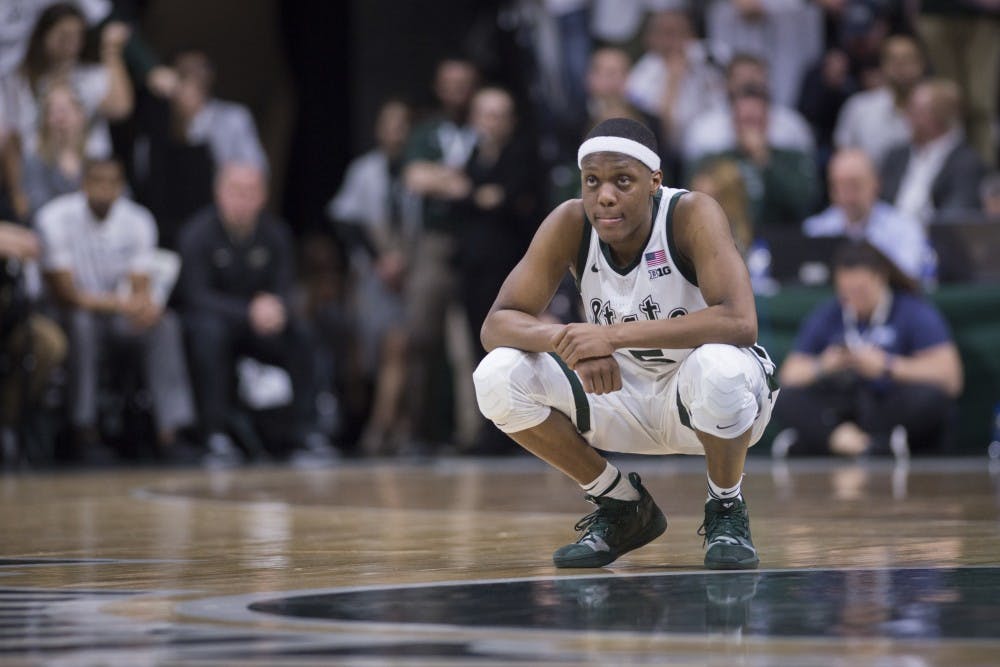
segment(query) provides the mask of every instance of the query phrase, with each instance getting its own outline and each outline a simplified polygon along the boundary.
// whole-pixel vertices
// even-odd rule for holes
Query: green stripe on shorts
[[[575,424],[578,430],[582,433],[586,433],[591,430],[590,421],[590,410],[589,401],[583,388],[579,378],[565,363],[557,354],[550,352],[548,354],[556,361],[566,376],[571,386],[575,404],[576,414],[576,419]]]

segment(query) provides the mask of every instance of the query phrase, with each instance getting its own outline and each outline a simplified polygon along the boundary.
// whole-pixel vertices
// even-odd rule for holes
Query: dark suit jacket
[[[978,154],[969,144],[962,142],[946,158],[941,170],[932,183],[931,201],[937,213],[958,210],[978,210],[980,206],[978,190],[985,168]],[[881,167],[881,198],[891,203],[895,201],[910,159],[910,144],[904,144],[893,148],[886,156]]]

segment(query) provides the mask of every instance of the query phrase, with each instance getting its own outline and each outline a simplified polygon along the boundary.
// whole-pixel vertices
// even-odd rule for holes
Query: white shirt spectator
[[[106,66],[94,64],[76,66],[71,73],[69,82],[79,98],[91,128],[84,153],[89,157],[109,157],[112,151],[111,139],[106,120],[99,115],[99,107],[109,92],[110,78]],[[23,152],[32,154],[36,153],[38,144],[39,112],[38,102],[27,81],[20,73],[15,72],[0,80],[0,113],[21,137]],[[40,86],[43,91],[46,83],[43,79]]]
[[[899,211],[886,202],[879,201],[874,204],[866,222],[862,224],[850,224],[843,209],[833,205],[822,212],[808,218],[802,224],[803,233],[809,237],[845,236],[856,240],[864,238],[895,263],[897,267],[910,277],[919,280],[933,256],[923,226],[915,219]]]
[[[267,172],[268,164],[252,115],[246,107],[238,103],[219,100],[214,98],[207,101],[204,106],[194,117],[188,126],[187,137],[188,142],[194,144],[202,143],[207,144],[216,165],[231,163],[250,164]]]
[[[377,149],[364,154],[350,163],[342,185],[328,206],[328,214],[332,219],[360,223],[374,230],[388,224],[392,213],[390,205],[391,197],[397,197],[404,232],[410,232],[419,218],[419,199],[402,189],[397,193],[390,193],[389,165],[386,154]]]
[[[807,69],[820,58],[824,50],[823,15],[821,9],[807,0],[761,0],[764,12],[762,17],[751,20],[744,18],[730,0],[715,0],[709,4],[706,19],[706,33],[712,49],[726,47],[731,54],[748,53],[764,59],[769,65],[772,95],[775,102],[787,106],[797,105],[802,78]]]
[[[683,138],[682,148],[684,160],[689,164],[693,164],[704,156],[727,151],[736,148],[736,137],[730,110],[727,104],[701,114],[694,119]],[[801,151],[812,156],[816,147],[811,128],[806,120],[795,110],[782,106],[772,104],[769,111],[768,134],[768,141],[771,146]]]
[[[77,288],[85,292],[105,294],[114,292],[120,288],[131,274],[151,274],[157,241],[157,229],[152,215],[141,205],[121,197],[115,201],[104,220],[97,220],[89,208],[84,192],[76,192],[55,198],[38,211],[35,224],[42,241],[42,266],[44,271],[71,271]]]
[[[703,44],[692,42],[687,49],[688,70],[681,84],[672,120],[678,134],[672,139],[678,139],[685,133],[691,122],[707,110],[725,104],[725,81],[721,72],[709,60]],[[670,74],[662,57],[655,53],[645,53],[636,63],[630,73],[626,85],[626,95],[637,108],[656,117],[661,116],[661,102],[669,81]]]
[[[956,127],[920,148],[911,147],[909,159],[906,170],[902,177],[894,204],[900,211],[917,219],[925,226],[929,224],[934,212],[934,207],[931,197],[933,184],[949,155],[963,141],[964,135],[962,130]]]
[[[849,98],[840,112],[834,135],[834,143],[837,148],[859,148],[865,151],[877,167],[887,152],[896,145],[909,142],[911,134],[909,124],[904,111],[896,107],[893,94],[889,88],[881,87],[873,90],[856,93]]]

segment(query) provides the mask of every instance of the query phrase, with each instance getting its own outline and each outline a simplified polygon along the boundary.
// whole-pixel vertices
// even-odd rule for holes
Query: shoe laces
[[[745,505],[734,503],[729,509],[720,506],[720,510],[708,512],[705,519],[697,532],[698,536],[703,536],[703,546],[713,539],[720,533],[730,535],[735,535],[743,539],[749,539],[748,523],[746,519]]]
[[[590,533],[605,536],[610,533],[615,521],[623,513],[619,510],[600,505],[596,499],[589,499],[593,502],[598,505],[597,509],[583,517],[574,525],[574,530],[586,534]]]

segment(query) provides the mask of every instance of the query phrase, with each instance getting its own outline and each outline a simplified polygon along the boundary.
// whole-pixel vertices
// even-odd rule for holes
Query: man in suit
[[[901,144],[888,153],[882,166],[882,198],[893,203],[903,213],[917,218],[925,225],[943,213],[966,210],[979,210],[977,188],[985,169],[976,151],[967,143],[960,121],[961,106],[959,88],[953,81],[938,78],[924,81],[914,89],[906,110],[912,131],[912,138],[908,144]]]

